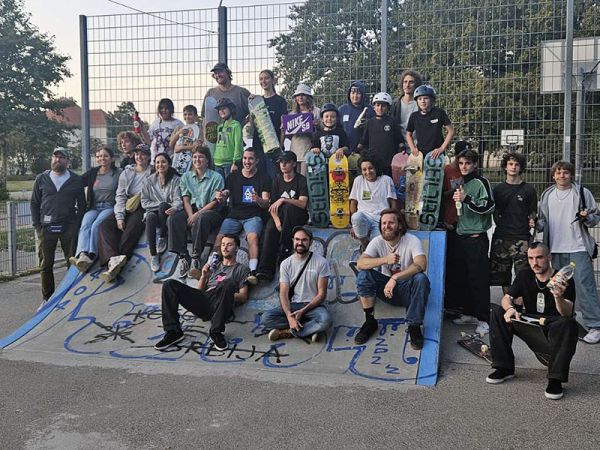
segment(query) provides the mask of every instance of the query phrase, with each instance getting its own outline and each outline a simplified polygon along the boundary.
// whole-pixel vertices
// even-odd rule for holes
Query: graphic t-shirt
[[[252,193],[255,192],[257,196],[261,197],[262,192],[271,192],[271,180],[264,174],[256,172],[254,176],[247,178],[242,173],[242,169],[229,174],[225,183],[225,188],[229,191],[230,211],[227,217],[239,220],[244,220],[253,217],[263,217],[265,210],[256,203],[252,201]]]
[[[195,124],[186,124],[182,127],[183,133],[177,141],[177,145],[191,145],[198,141],[201,135],[201,131],[199,126]],[[190,169],[192,156],[191,154],[191,150],[187,150],[174,153],[172,166],[177,171],[179,175],[182,175]]]
[[[300,174],[296,174],[292,180],[288,182],[284,180],[282,175],[277,176],[273,182],[271,194],[271,203],[279,199],[279,198],[292,199],[298,200],[301,196],[308,197],[308,190],[306,177]]]
[[[392,179],[386,175],[381,175],[374,181],[368,181],[361,175],[355,178],[349,198],[357,202],[357,210],[366,214],[374,220],[379,220],[380,214],[382,210],[389,207],[388,198],[397,199],[395,188]]]
[[[342,147],[346,147],[347,149],[345,152],[346,156],[350,153],[348,147],[349,145],[347,136],[342,126],[338,124],[333,130],[325,130],[320,127],[314,132],[312,139],[312,148],[319,148],[324,155],[324,156],[329,157]]]
[[[148,133],[151,139],[151,163],[153,164],[156,155],[162,153],[167,153],[171,155],[169,144],[172,132],[178,127],[184,124],[178,119],[172,119],[168,121],[165,121],[158,117],[150,126],[148,130]]]
[[[560,314],[556,308],[554,297],[548,288],[546,288],[547,282],[542,282],[536,279],[533,271],[529,267],[519,271],[513,283],[508,290],[507,294],[515,298],[523,297],[524,311],[527,315],[540,316],[559,316]],[[574,283],[572,278],[568,283],[565,291],[563,295],[564,298],[574,302],[576,298]]]
[[[378,236],[369,242],[365,252],[369,256],[375,258],[381,258],[393,253],[400,255],[399,263],[391,265],[387,264],[380,266],[378,270],[383,274],[389,276],[402,271],[412,264],[415,257],[421,255],[425,255],[420,239],[413,235],[406,233],[393,248],[382,236]]]
[[[221,261],[217,267],[210,275],[205,290],[207,291],[215,287],[226,279],[232,279],[238,287],[238,290],[243,287],[250,272],[249,268],[246,266],[237,262],[231,266],[224,266]]]

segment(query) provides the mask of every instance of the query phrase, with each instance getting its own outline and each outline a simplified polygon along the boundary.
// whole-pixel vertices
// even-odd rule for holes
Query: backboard
[[[515,130],[501,130],[501,134],[500,145],[503,146],[524,146],[524,129],[517,129]]]
[[[541,93],[559,93],[564,91],[565,59],[565,40],[550,40],[541,43],[541,78],[540,89]],[[581,71],[588,72],[594,69],[600,57],[600,37],[590,37],[574,39],[573,44],[573,76],[578,77]],[[592,91],[596,91],[600,89],[600,84],[598,78],[598,67],[594,73],[588,77],[588,84],[585,90]],[[575,80],[582,81],[576,77],[573,84],[573,90],[577,89],[577,84]]]

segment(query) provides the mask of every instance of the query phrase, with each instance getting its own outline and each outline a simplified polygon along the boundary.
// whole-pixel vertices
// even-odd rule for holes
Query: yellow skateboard
[[[348,161],[345,155],[341,160],[337,160],[333,154],[329,159],[328,168],[329,166],[329,182],[330,204],[330,219],[334,228],[346,228],[349,224],[350,209],[349,208],[349,180]]]
[[[406,181],[406,191],[405,214],[406,220],[409,228],[415,230],[419,229],[418,218],[419,220],[420,205],[419,205],[423,188],[423,155],[420,151],[418,156],[409,155],[405,165]]]

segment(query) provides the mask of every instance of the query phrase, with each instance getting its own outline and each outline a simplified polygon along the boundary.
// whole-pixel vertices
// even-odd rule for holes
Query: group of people
[[[358,260],[357,293],[366,318],[353,339],[361,346],[378,330],[374,312],[375,297],[394,305],[405,305],[410,345],[417,350],[423,347],[422,325],[429,291],[426,256],[419,239],[410,234],[390,171],[392,157],[400,151],[442,157],[453,141],[454,129],[445,111],[435,105],[436,93],[413,69],[401,75],[402,96],[394,100],[388,93],[376,93],[370,107],[362,81],[350,83],[346,105],[315,107],[311,87],[301,83],[293,94],[292,113],[313,113],[315,131],[286,135],[283,119],[288,111],[286,101],[275,92],[276,78],[271,70],[260,71],[259,80],[274,128],[281,131],[281,150],[265,153],[258,129],[250,127],[251,146],[244,145],[243,130],[247,124],[249,91],[232,83],[232,71],[220,62],[211,70],[217,85],[208,91],[202,107],[202,129],[197,124],[197,110],[192,104],[183,108],[184,123],[173,117],[175,107],[170,99],[160,99],[156,120],[147,128],[119,133],[117,141],[123,153],[119,168],[110,146],[96,150],[96,166],[81,177],[68,169],[69,151],[59,148],[53,151],[51,169],[36,177],[31,203],[33,222],[40,240],[40,260],[43,298],[46,302],[54,292],[53,263],[58,241],[68,261],[84,273],[97,261],[106,268],[101,277],[107,282],[114,281],[146,231],[151,271],[161,270],[160,255],[167,251],[178,254],[177,278],[164,282],[162,295],[164,338],[155,346],[162,351],[184,339],[177,310],[180,304],[200,318],[213,320],[209,334],[217,350],[228,348],[223,331],[235,305],[246,302],[250,286],[274,279],[279,265],[280,306],[264,313],[262,321],[270,340],[295,337],[319,341],[333,321],[324,303],[330,270],[327,260],[309,250],[313,237],[309,228],[308,189],[302,166],[308,152],[323,153],[326,158],[347,157],[355,171],[350,192],[351,236],[359,241],[362,253]],[[455,160],[444,168],[443,208],[438,222],[447,232],[446,283],[445,307],[457,312],[456,324],[476,324],[476,333],[489,333],[493,351],[495,372],[487,379],[491,384],[503,381],[514,374],[510,321],[521,313],[562,316],[569,326],[553,325],[557,356],[548,375],[555,382],[546,392],[555,396],[566,376],[577,338],[566,349],[561,334],[572,331],[575,293],[587,332],[585,342],[600,342],[600,308],[592,265],[596,245],[588,230],[600,221],[593,194],[572,182],[573,166],[564,160],[551,167],[555,184],[541,195],[539,206],[534,188],[521,179],[527,163],[520,153],[506,153],[501,163],[507,179],[492,190],[489,181],[478,174],[479,154],[464,141],[455,143]],[[574,260],[577,266],[573,280],[545,289],[555,269]],[[505,291],[501,308],[490,313],[490,285],[502,285]],[[248,266],[236,262],[242,229],[247,242]],[[201,253],[213,242],[220,259],[201,264]],[[219,121],[207,121],[208,107],[217,110]],[[489,254],[488,232],[493,218],[496,225]],[[541,243],[531,244],[533,231],[541,233]],[[197,288],[187,286],[186,277],[198,279]]]

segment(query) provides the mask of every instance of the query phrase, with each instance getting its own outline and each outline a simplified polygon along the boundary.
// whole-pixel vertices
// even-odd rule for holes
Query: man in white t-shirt
[[[567,161],[558,161],[552,166],[551,171],[555,184],[544,191],[540,197],[537,230],[543,232],[543,241],[550,249],[552,256],[552,266],[558,270],[572,261],[576,263],[573,279],[574,279],[577,299],[576,308],[581,312],[584,324],[589,331],[583,339],[586,343],[595,344],[600,343],[600,306],[592,259],[596,250],[596,242],[587,229],[597,225],[600,221],[600,214],[593,196],[589,190],[574,183],[572,179],[575,170],[573,164]]]
[[[293,337],[310,338],[313,343],[318,342],[325,332],[332,324],[331,315],[323,303],[327,293],[327,285],[330,269],[328,261],[323,257],[309,250],[313,240],[313,236],[310,230],[301,226],[296,226],[292,232],[294,253],[283,261],[280,267],[280,283],[279,288],[280,305],[264,313],[262,317],[262,324],[265,329],[270,331],[267,337],[272,341]]]
[[[415,236],[407,233],[408,228],[403,215],[395,209],[388,208],[382,211],[379,226],[381,234],[372,240],[358,260],[357,265],[359,272],[356,283],[357,291],[366,319],[355,337],[355,344],[363,345],[378,329],[377,321],[374,317],[375,296],[394,306],[406,306],[406,319],[411,346],[418,351],[422,348],[424,339],[421,329],[430,288],[429,281],[425,273],[427,262],[420,240]]]

